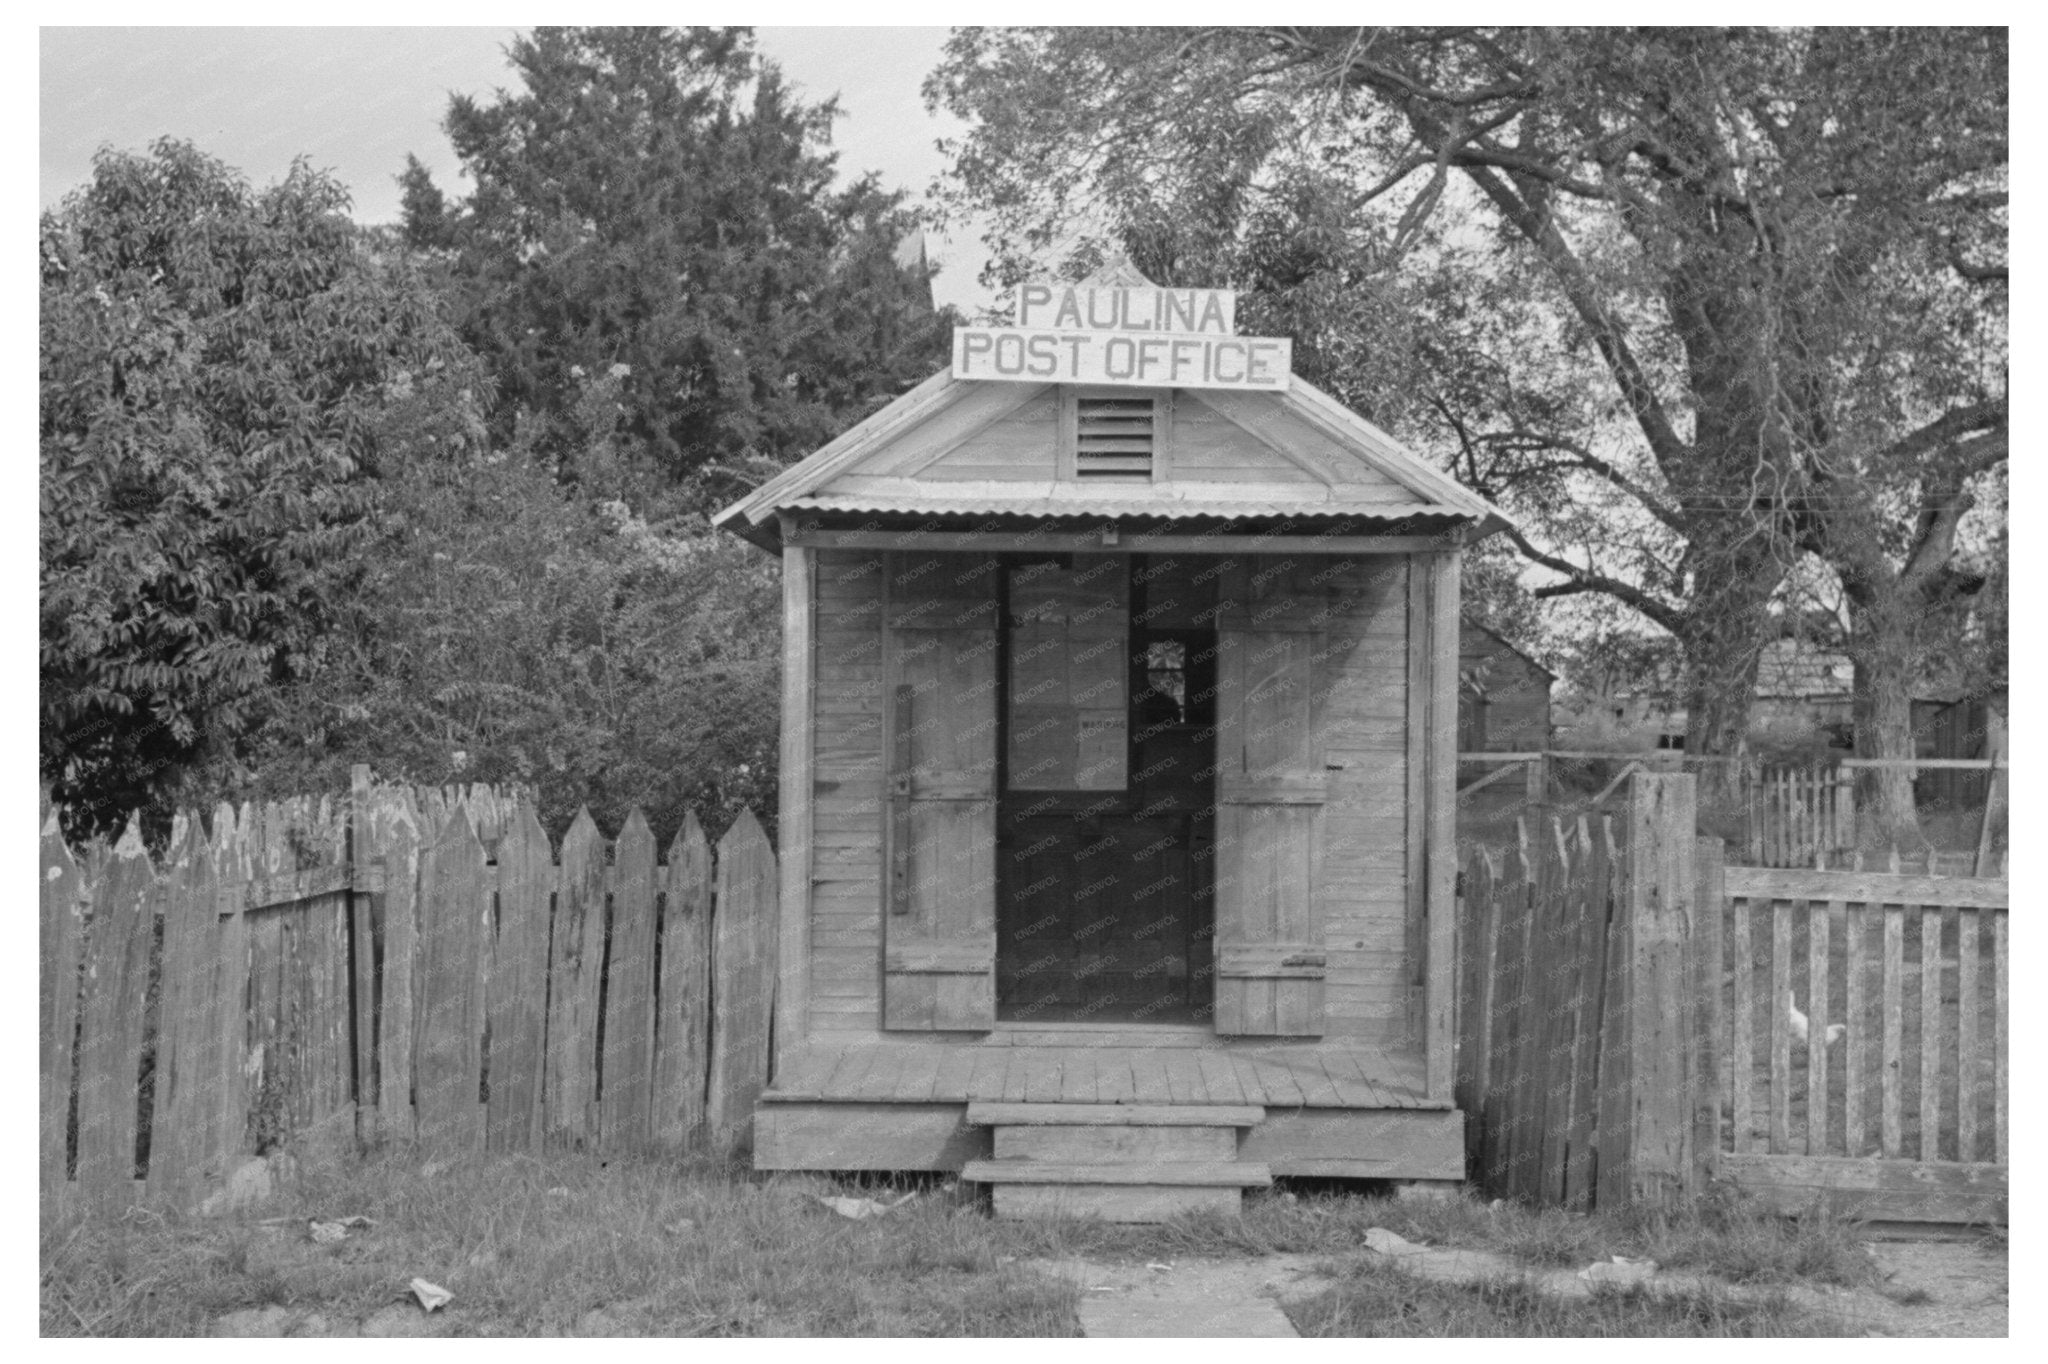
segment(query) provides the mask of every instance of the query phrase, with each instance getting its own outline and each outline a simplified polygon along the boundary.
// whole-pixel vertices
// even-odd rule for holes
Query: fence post
[[[779,886],[775,854],[752,811],[743,811],[717,847],[716,895],[711,928],[713,945],[712,1017],[706,1119],[714,1151],[727,1154],[750,1144],[754,1104],[769,1080],[779,932]]]
[[[1695,902],[1696,780],[1691,774],[1637,772],[1630,777],[1627,806],[1628,832],[1617,915],[1625,925],[1623,1036],[1620,1040],[1624,1071],[1602,1081],[1627,1084],[1626,1131],[1618,1134],[1627,1168],[1622,1174],[1630,1201],[1669,1207],[1695,1188],[1694,1149],[1697,1007],[1688,950],[1700,907]],[[1617,1145],[1603,1138],[1602,1150],[1613,1151]]]
[[[1695,891],[1690,948],[1691,988],[1697,1003],[1695,1062],[1692,1078],[1694,1105],[1693,1194],[1705,1190],[1721,1150],[1720,1118],[1724,1087],[1723,1078],[1726,1037],[1721,985],[1725,965],[1724,944],[1726,847],[1721,839],[1701,836],[1695,842]]]

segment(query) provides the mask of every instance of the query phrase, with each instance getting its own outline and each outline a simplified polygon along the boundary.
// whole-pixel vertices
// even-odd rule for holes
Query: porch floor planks
[[[1136,1102],[1140,1104],[1167,1104],[1172,1102],[1172,1096],[1164,1070],[1149,1062],[1157,1051],[1146,1051],[1134,1054],[1132,1061],[1133,1085]]]
[[[1306,1096],[1287,1064],[1270,1056],[1256,1056],[1253,1062],[1267,1095],[1266,1105],[1270,1108],[1301,1108],[1307,1106]]]
[[[965,1098],[970,1101],[1002,1101],[1005,1096],[1005,1077],[1010,1065],[1012,1048],[977,1048]]]
[[[868,1071],[861,1084],[859,1092],[852,1097],[861,1100],[877,1102],[893,1102],[897,1083],[905,1067],[908,1049],[897,1047],[876,1047],[874,1065]]]
[[[954,1101],[968,1097],[979,1048],[956,1046],[948,1049],[935,1069],[933,1090],[927,1097],[933,1101]]]
[[[1060,1100],[1060,1079],[1062,1067],[1066,1059],[1064,1053],[1056,1051],[1027,1051],[1023,1059],[1024,1080],[1021,1100],[1033,1103],[1054,1103]]]
[[[1169,1090],[1176,1103],[1197,1104],[1211,1102],[1208,1089],[1195,1052],[1183,1048],[1166,1049],[1166,1068]]]
[[[1420,1065],[1405,1056],[1371,1048],[1242,1050],[1220,1047],[1060,1047],[936,1045],[894,1041],[849,1041],[819,1044],[798,1054],[767,1094],[769,1101],[913,1103],[999,1102],[1252,1105],[1279,1108],[1405,1109],[1446,1107],[1423,1097]]]
[[[1197,1063],[1203,1079],[1208,1102],[1224,1104],[1242,1104],[1246,1102],[1243,1088],[1238,1082],[1235,1070],[1223,1057],[1208,1048],[1197,1052]]]
[[[1097,1103],[1132,1103],[1135,1099],[1135,1086],[1131,1053],[1123,1049],[1104,1049],[1104,1053],[1098,1064],[1097,1083]]]
[[[1272,1099],[1261,1078],[1256,1058],[1248,1054],[1226,1053],[1238,1081],[1246,1104],[1267,1105]]]
[[[793,1099],[810,1099],[823,1097],[830,1092],[828,1082],[832,1072],[843,1058],[841,1052],[807,1050],[794,1057],[787,1071],[777,1076],[772,1088],[775,1094]]]

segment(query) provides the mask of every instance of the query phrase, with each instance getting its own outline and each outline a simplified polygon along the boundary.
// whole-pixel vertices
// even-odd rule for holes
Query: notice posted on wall
[[[1122,331],[1085,331],[1020,328],[959,327],[954,331],[952,375],[957,379],[1143,387],[1209,388],[1275,391],[1288,389],[1291,370],[1291,339],[1190,333],[1138,334]]]

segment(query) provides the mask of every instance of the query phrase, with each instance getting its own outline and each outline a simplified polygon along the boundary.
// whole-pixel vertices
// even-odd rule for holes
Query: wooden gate
[[[1724,1075],[1726,1118],[1718,1167],[1723,1175],[1786,1212],[1824,1202],[1838,1210],[1885,1221],[2002,1222],[2006,1216],[2009,1021],[2008,884],[2002,880],[1734,867],[1725,871]]]
[[[1476,852],[1461,879],[1458,1102],[1467,1115],[1472,1174],[1491,1193],[1574,1208],[1687,1198],[1723,1179],[1786,1214],[1818,1207],[1874,1221],[2003,1224],[2007,1219],[2009,1017],[2008,884],[2003,880],[1724,866],[1719,840],[1694,838],[1689,776],[1632,774],[1618,807],[1566,825],[1550,817],[1523,820],[1519,844],[1501,865]]]

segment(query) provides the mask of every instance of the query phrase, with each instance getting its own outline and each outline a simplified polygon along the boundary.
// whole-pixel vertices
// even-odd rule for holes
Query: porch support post
[[[1426,1094],[1431,1101],[1451,1102],[1454,1088],[1453,1026],[1455,997],[1456,754],[1459,639],[1459,554],[1454,549],[1410,561],[1429,574],[1427,604],[1428,690],[1425,850],[1426,916],[1424,1022]]]
[[[810,984],[810,905],[812,858],[815,598],[813,580],[815,550],[785,545],[782,556],[784,622],[782,702],[778,816],[780,925],[774,1020],[774,1073],[782,1073],[807,1037]]]

